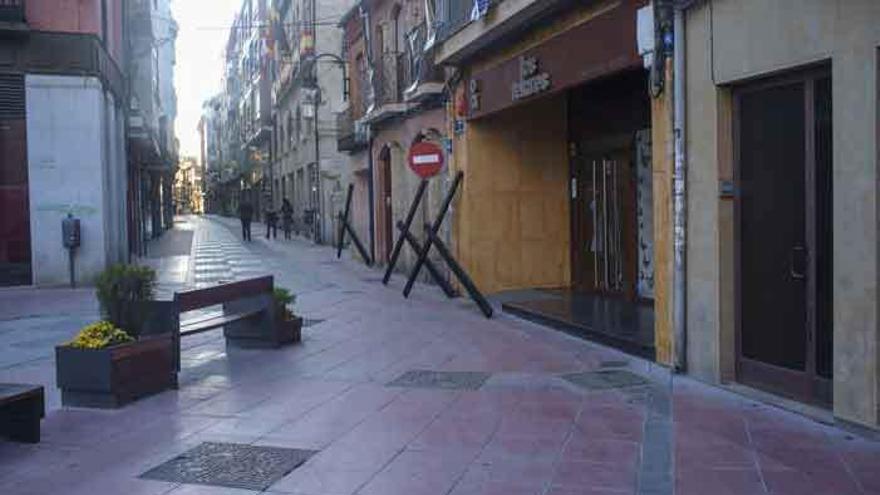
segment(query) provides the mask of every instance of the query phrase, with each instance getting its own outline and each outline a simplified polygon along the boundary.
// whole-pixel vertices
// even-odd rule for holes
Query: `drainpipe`
[[[368,138],[368,173],[369,217],[370,251],[371,260],[376,260],[375,245],[375,203],[374,180],[374,169],[373,150],[374,140],[371,134]]]
[[[673,366],[676,371],[685,372],[687,364],[686,354],[687,344],[686,311],[686,261],[687,233],[687,166],[685,142],[686,132],[685,101],[685,44],[684,21],[685,11],[681,8],[675,8],[674,14],[673,69],[673,95],[674,155],[673,178],[673,242],[674,254],[673,293],[673,321],[674,343]]]

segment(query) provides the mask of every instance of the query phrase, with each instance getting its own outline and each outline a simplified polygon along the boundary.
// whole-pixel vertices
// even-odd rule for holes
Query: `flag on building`
[[[471,14],[471,20],[474,21],[478,20],[482,18],[487,14],[490,4],[490,0],[473,0],[473,8]]]

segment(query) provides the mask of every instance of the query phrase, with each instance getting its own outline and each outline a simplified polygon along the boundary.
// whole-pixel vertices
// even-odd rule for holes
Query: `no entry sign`
[[[411,169],[419,176],[424,179],[432,177],[439,173],[442,168],[444,163],[443,152],[439,146],[430,142],[418,142],[411,146],[408,158],[408,162]]]

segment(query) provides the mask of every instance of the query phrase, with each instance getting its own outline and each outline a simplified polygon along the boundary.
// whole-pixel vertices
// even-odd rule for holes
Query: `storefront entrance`
[[[653,299],[653,217],[650,142],[650,107],[647,91],[647,77],[644,71],[635,71],[574,90],[570,96],[569,119],[571,150],[571,170],[572,286],[575,290],[605,296],[618,296],[630,301],[642,300],[647,301]]]
[[[737,379],[741,382],[800,400],[830,405],[832,368],[832,293],[831,289],[832,201],[831,178],[832,158],[831,79],[827,70],[817,70],[749,85],[735,90],[735,149],[739,192],[736,205],[737,217],[738,310]]]

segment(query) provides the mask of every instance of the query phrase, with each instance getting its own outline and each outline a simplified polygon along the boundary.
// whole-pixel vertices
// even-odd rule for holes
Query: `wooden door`
[[[830,400],[830,369],[820,370],[830,357],[830,256],[830,168],[830,79],[820,71],[739,88],[735,94],[737,174],[739,193],[737,197],[738,328],[737,343],[737,378],[742,382],[801,400],[820,403]]]
[[[390,149],[386,153],[384,149],[380,157],[380,171],[381,179],[380,198],[383,215],[382,232],[385,257],[386,261],[390,260],[394,242],[394,226],[393,209],[392,186],[392,169]]]

